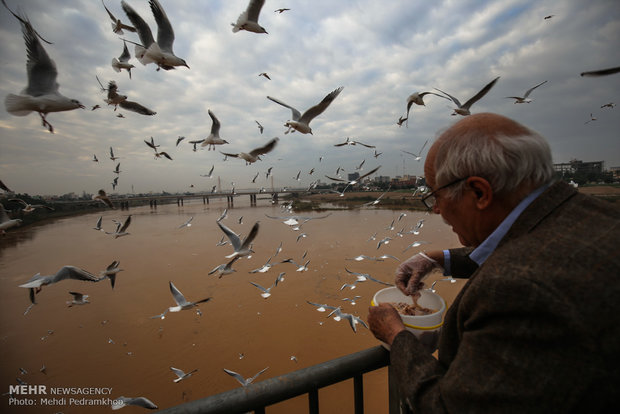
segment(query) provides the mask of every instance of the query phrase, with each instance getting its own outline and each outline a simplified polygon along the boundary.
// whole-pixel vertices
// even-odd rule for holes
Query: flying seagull
[[[410,155],[414,156],[416,162],[421,160],[421,156],[424,149],[428,142],[428,139],[427,139],[420,150],[419,149],[418,154],[413,153],[408,151],[402,150],[401,151]]]
[[[441,97],[445,99],[450,99],[446,97],[433,92],[415,92],[407,97],[407,102],[406,117],[400,119],[404,121],[408,121],[409,114],[411,106],[415,103],[417,105],[421,106],[425,106],[423,99],[426,95],[430,94]],[[402,121],[399,122],[402,124]]]
[[[343,179],[332,177],[325,175],[325,177],[334,181],[345,182],[347,183],[347,186],[354,185],[362,181],[362,179],[376,172],[382,166],[378,166],[372,170],[356,179],[350,180],[348,181]]]
[[[69,98],[59,93],[59,85],[56,80],[58,74],[55,62],[49,57],[39,40],[40,37],[27,18],[19,16],[9,10],[20,22],[27,51],[27,65],[28,85],[18,95],[8,94],[5,99],[5,109],[14,116],[25,116],[34,111],[38,113],[42,121],[42,125],[47,128],[50,133],[54,133],[54,128],[46,119],[47,113],[66,111],[85,107],[78,100]],[[8,8],[3,0],[3,4]]]
[[[277,99],[269,96],[267,98],[291,110],[293,119],[286,122],[284,126],[289,127],[285,134],[292,130],[296,130],[303,134],[312,133],[312,129],[309,127],[309,123],[317,116],[321,114],[342,91],[343,87],[339,87],[330,93],[318,104],[308,109],[302,114],[296,109]]]
[[[453,115],[460,114],[458,115],[466,116],[471,114],[470,109],[472,105],[483,97],[492,88],[499,78],[499,76],[489,83],[481,90],[464,104],[461,104],[459,100],[451,95],[437,88],[434,88],[448,96],[457,106],[452,114]]]
[[[345,142],[334,144],[335,147],[348,146],[353,146],[358,145],[358,144],[368,148],[376,148],[374,145],[370,145],[362,143],[362,142],[354,140],[351,140],[348,136],[345,141]]]
[[[122,0],[121,5],[127,16],[136,29],[142,44],[136,44],[135,51],[136,58],[144,65],[155,63],[159,69],[169,70],[173,69],[177,66],[184,66],[190,69],[185,60],[176,56],[173,51],[173,45],[175,38],[172,26],[166,14],[158,0],[149,0],[150,7],[158,26],[157,43],[154,39],[151,30],[148,25],[134,9]]]
[[[259,122],[255,120],[256,123],[261,134],[263,133],[264,128]]]
[[[53,275],[41,276],[39,272],[25,283],[18,286],[24,288],[36,289],[37,293],[44,286],[62,281],[62,280],[71,279],[84,281],[97,282],[102,279],[89,272],[80,268],[73,266],[64,266]]]
[[[254,376],[247,379],[243,378],[241,375],[234,371],[230,370],[224,368],[223,370],[228,374],[236,379],[243,387],[247,387],[250,384],[261,374],[266,371],[269,367],[266,367],[254,375]]]
[[[611,68],[592,71],[583,72],[579,75],[581,76],[592,77],[604,76],[613,74],[618,73],[620,72],[620,67],[615,67]]]
[[[211,298],[211,297],[199,300],[195,302],[188,302],[181,292],[180,292],[170,280],[169,284],[170,290],[173,296],[174,301],[177,303],[177,306],[167,308],[169,312],[178,312],[182,310],[187,310],[192,308],[198,305],[198,304],[208,302]]]
[[[525,103],[529,103],[533,100],[529,99],[528,98],[529,94],[535,89],[547,82],[548,81],[544,81],[540,83],[531,88],[526,91],[523,97],[514,96],[508,97],[505,98],[515,99],[515,104]]]
[[[131,57],[129,51],[127,47],[126,41],[122,41],[124,42],[124,46],[122,54],[117,58],[113,58],[111,64],[112,67],[115,71],[120,73],[122,69],[128,70],[129,77],[131,80],[131,69],[136,67],[128,62]]]
[[[23,200],[18,198],[10,198],[12,199],[8,199],[8,201],[21,203],[20,204],[23,206],[22,211],[25,213],[29,213],[33,212],[36,208],[44,208],[49,210],[54,211],[54,208],[51,207],[46,205],[40,204],[31,204],[27,203]]]
[[[124,270],[119,268],[120,263],[118,260],[114,260],[110,265],[108,265],[106,269],[100,272],[100,275],[102,279],[107,277],[110,281],[112,289],[113,289],[115,285],[115,281],[117,273]]]
[[[269,80],[271,80],[270,76],[265,72],[261,72],[258,76],[262,76]]]
[[[74,296],[72,300],[66,302],[69,307],[71,307],[74,305],[82,305],[90,303],[87,299],[89,295],[87,295],[77,292],[71,291],[68,293]]]
[[[146,107],[139,103],[132,101],[124,100],[118,104],[121,108],[143,115],[152,116],[158,113]]]
[[[93,196],[92,199],[95,200],[101,201],[103,203],[107,206],[113,209],[115,208],[111,200],[106,194],[106,192],[102,189],[98,190],[98,194]]]
[[[2,204],[0,204],[0,234],[5,234],[7,229],[17,226],[21,225],[22,221],[21,219],[10,219]]]
[[[208,113],[212,120],[212,125],[210,135],[206,139],[201,142],[201,147],[207,146],[207,150],[211,150],[211,149],[215,150],[215,145],[219,145],[228,144],[226,140],[220,138],[219,133],[221,124],[217,117],[213,113],[209,108]]]
[[[112,410],[117,410],[125,407],[130,405],[137,406],[149,409],[156,409],[159,407],[148,399],[144,397],[133,397],[135,398],[121,396],[114,399],[111,406]]]
[[[112,22],[112,28],[113,32],[119,35],[123,35],[124,34],[123,29],[127,30],[131,32],[136,32],[136,29],[132,26],[127,25],[122,23],[121,20],[116,18],[105,5],[106,4],[102,1],[102,3]]]
[[[235,252],[225,257],[228,258],[241,257],[246,256],[252,253],[251,246],[252,242],[256,236],[258,232],[259,228],[259,221],[254,224],[247,237],[242,241],[239,236],[230,229],[224,225],[219,221],[216,222],[220,228],[225,234],[229,239],[232,246]]]
[[[219,278],[221,278],[225,275],[230,274],[236,272],[236,270],[232,268],[232,264],[233,265],[235,261],[239,259],[239,256],[235,256],[227,263],[218,265],[207,274],[210,275],[218,272]],[[224,243],[222,245],[226,243],[224,241]]]
[[[188,378],[194,373],[198,371],[198,369],[195,369],[187,373],[186,373],[180,369],[172,367],[169,368],[174,372],[177,377],[177,378],[172,381],[176,383],[177,383],[184,379]]]
[[[273,150],[280,138],[276,137],[269,141],[263,146],[254,149],[248,153],[243,152],[232,154],[234,153],[221,153],[227,156],[237,158],[241,158],[245,160],[247,165],[251,164],[259,160],[261,160],[260,155],[266,154]]]
[[[238,18],[236,23],[231,23],[232,27],[233,25],[232,31],[235,33],[241,30],[244,30],[260,34],[263,33],[267,34],[267,31],[263,27],[258,24],[258,20],[261,9],[263,7],[265,0],[250,0],[248,5],[246,9]]]

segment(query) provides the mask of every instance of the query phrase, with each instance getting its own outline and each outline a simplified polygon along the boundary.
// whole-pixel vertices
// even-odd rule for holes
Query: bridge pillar
[[[228,197],[227,195],[227,204],[231,207],[233,207],[234,202],[232,201],[234,201],[234,197],[229,195]]]
[[[209,202],[209,198],[207,196],[203,196],[203,204],[207,204],[208,206]]]
[[[250,194],[250,205],[252,206],[256,206],[257,201],[257,197],[256,194]]]

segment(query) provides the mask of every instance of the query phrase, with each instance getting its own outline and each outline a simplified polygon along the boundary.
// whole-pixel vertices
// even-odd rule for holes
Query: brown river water
[[[356,279],[344,269],[368,274],[392,284],[397,261],[348,260],[362,254],[373,256],[389,254],[403,260],[420,251],[460,246],[457,238],[439,216],[416,211],[361,209],[332,211],[327,218],[308,221],[298,231],[280,221],[265,216],[288,216],[280,207],[259,199],[258,206],[249,207],[249,199],[240,198],[222,222],[238,234],[247,234],[254,223],[260,220],[260,229],[254,243],[252,257],[239,259],[233,266],[237,272],[225,276],[207,275],[215,266],[227,262],[232,246],[215,246],[224,235],[215,222],[226,207],[226,200],[194,201],[183,206],[171,205],[104,211],[56,220],[45,224],[10,230],[0,241],[0,351],[2,355],[0,390],[5,393],[21,382],[44,387],[48,394],[13,395],[17,402],[3,394],[0,411],[10,413],[110,413],[110,405],[79,405],[95,399],[145,396],[162,409],[239,387],[239,383],[222,370],[228,368],[247,378],[269,366],[256,382],[379,345],[371,332],[359,324],[356,334],[346,322],[329,319],[305,301],[341,306],[344,311],[366,319],[372,295],[384,286],[371,281],[357,284],[356,289],[339,290],[342,285]],[[121,268],[114,290],[107,279],[97,283],[69,280],[46,286],[37,296],[37,304],[25,315],[29,303],[28,290],[18,286],[37,273],[52,275],[64,265],[76,266],[97,274],[117,259]],[[364,375],[365,410],[370,413],[388,412],[387,368]],[[322,389],[319,394],[321,413],[353,412],[353,380]],[[171,280],[189,301],[213,298],[197,308],[167,314],[164,320],[150,318],[175,305],[169,289]],[[116,239],[93,228],[99,216],[103,216],[103,229],[111,231],[115,226],[112,220],[123,220],[131,213],[130,235]],[[269,413],[307,412],[307,395],[266,408]],[[438,283],[437,292],[450,304],[463,283]],[[285,279],[271,290],[272,295],[265,300],[251,281],[268,288],[282,271]],[[68,307],[70,290],[87,294],[90,304]],[[265,273],[248,273],[262,266],[275,252],[281,241],[283,250],[270,261],[274,266]],[[198,369],[192,376],[175,384],[171,366],[187,372]],[[396,233],[402,228],[408,231],[421,219],[425,220],[419,235],[407,234],[400,238]],[[299,272],[294,264],[280,262],[288,257],[301,264],[310,259],[307,271]],[[50,395],[51,389],[74,388],[65,395]],[[378,240],[392,236],[390,243],[377,248]],[[146,412],[142,407],[126,407],[125,412]],[[429,242],[403,252],[414,241]],[[341,299],[359,295],[355,305]],[[192,227],[178,228],[192,216]],[[298,213],[313,218],[327,213]],[[103,395],[83,395],[91,389]],[[394,230],[386,229],[394,219]],[[25,406],[25,398],[35,406]],[[376,232],[376,240],[368,240]]]

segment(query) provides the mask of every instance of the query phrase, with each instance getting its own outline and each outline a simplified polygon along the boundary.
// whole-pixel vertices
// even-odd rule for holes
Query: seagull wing
[[[269,293],[270,289],[267,289],[258,284],[254,282],[250,281],[250,283],[262,291],[266,293]]]
[[[475,95],[466,102],[463,106],[463,108],[468,109],[470,108],[472,104],[476,102],[489,92],[490,89],[492,88],[499,78],[499,76],[489,83],[481,90]]]
[[[119,56],[118,60],[121,62],[128,62],[131,57],[130,53],[127,46],[126,42],[124,40],[124,46],[122,54]]]
[[[343,182],[346,181],[346,180],[338,178],[335,178],[325,175],[325,177],[332,180],[337,181]]]
[[[378,166],[369,172],[361,176],[357,179],[358,182],[362,179],[376,172],[382,166]]]
[[[158,0],[149,0],[150,6],[155,19],[158,26],[157,43],[162,51],[173,53],[172,47],[175,38],[173,29],[169,20]]]
[[[241,246],[242,249],[248,247],[252,242],[256,236],[258,232],[259,228],[259,222],[256,222],[253,226],[250,232],[246,238],[244,240],[242,245]]]
[[[547,82],[548,81],[544,81],[527,90],[524,96],[526,99],[533,90]]]
[[[180,369],[174,367],[170,367],[170,368],[175,374],[179,378],[181,378],[185,376],[186,375],[185,372]]]
[[[250,156],[256,157],[260,155],[265,154],[273,150],[280,138],[276,137],[263,146],[255,149],[250,152]]]
[[[257,373],[252,377],[247,380],[248,385],[249,384],[253,382],[259,375],[266,371],[269,367],[266,367],[266,368],[262,370]]]
[[[613,68],[591,71],[583,72],[579,75],[582,76],[594,77],[597,76],[605,76],[613,74],[620,72],[620,67],[613,67]]]
[[[123,0],[122,0],[121,5],[127,16],[135,28],[138,34],[143,47],[148,48],[153,42],[154,44],[154,39],[150,28],[147,24],[136,11]]]
[[[156,146],[153,143],[146,140],[144,140],[145,144],[151,148],[155,150],[156,150]]]
[[[339,87],[330,93],[318,104],[306,110],[299,120],[300,121],[309,124],[311,120],[323,112],[340,93],[344,87]]]
[[[208,109],[208,113],[212,120],[211,134],[218,136],[219,136],[220,124],[219,120],[217,118],[210,109],[209,111]]]
[[[300,120],[301,114],[298,110],[287,104],[275,98],[268,96],[267,97],[268,99],[285,107],[290,109],[292,112],[292,117],[294,121]]]
[[[145,397],[138,397],[132,398],[124,397],[120,397],[115,400],[121,400],[126,405],[130,405],[137,406],[150,409],[156,409],[159,407],[156,405],[151,401]],[[114,410],[114,406],[113,404],[113,408]]]
[[[63,266],[53,277],[53,282],[56,282],[67,279],[81,280],[86,281],[96,282],[100,280],[97,276],[87,271],[77,267],[73,266]]]
[[[181,292],[180,292],[171,281],[169,282],[170,290],[177,305],[182,306],[186,305],[189,303],[185,298]]]
[[[127,100],[121,101],[118,105],[125,109],[134,112],[145,115],[154,115],[157,113],[156,112],[136,102]]]
[[[247,15],[247,19],[250,21],[258,22],[259,15],[262,7],[263,7],[265,0],[251,0],[248,5],[248,7],[246,10]]]
[[[461,107],[460,101],[455,97],[437,88],[434,88],[437,90],[443,93],[449,97],[458,107]]]
[[[245,386],[249,383],[238,373],[224,368],[223,370],[228,374],[236,379],[241,385]]]
[[[368,148],[376,148],[376,146],[362,143],[363,142],[356,141],[357,144],[364,146]]]
[[[239,236],[226,226],[222,224],[218,221],[217,224],[229,239],[235,251],[239,251],[242,246],[241,240],[240,240]]]
[[[122,226],[118,231],[122,233],[125,232],[127,228],[128,228],[131,223],[131,215],[129,215],[124,222]]]
[[[34,96],[38,96],[57,92],[59,86],[56,80],[58,74],[55,63],[48,55],[40,42],[36,32],[28,20],[25,18],[19,20],[22,24],[22,30],[27,50],[27,66],[28,84],[24,92],[29,95]]]

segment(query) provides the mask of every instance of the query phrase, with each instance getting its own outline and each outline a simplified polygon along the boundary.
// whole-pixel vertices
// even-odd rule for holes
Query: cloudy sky
[[[263,173],[273,166],[274,185],[302,187],[317,179],[327,182],[339,166],[351,173],[365,159],[362,173],[380,165],[379,175],[422,175],[422,164],[401,151],[417,152],[425,142],[455,121],[452,102],[430,95],[425,98],[427,107],[413,106],[408,127],[395,124],[405,112],[408,94],[440,88],[464,102],[495,77],[501,76],[494,88],[472,108],[472,112],[492,111],[514,118],[544,135],[550,143],[555,162],[604,160],[606,168],[620,166],[620,108],[600,108],[605,104],[620,101],[620,74],[594,78],[579,77],[583,71],[620,66],[620,5],[617,0],[576,1],[526,0],[483,1],[479,0],[409,0],[381,2],[365,0],[267,0],[258,21],[270,34],[232,33],[231,24],[247,6],[248,0],[160,0],[175,30],[174,51],[191,67],[157,72],[154,65],[142,66],[132,55],[133,75],[114,72],[109,62],[122,52],[123,41],[111,30],[110,21],[100,0],[6,0],[11,9],[27,14],[35,29],[53,45],[43,45],[57,66],[60,92],[83,103],[87,108],[47,115],[56,132],[50,135],[36,113],[20,118],[0,109],[0,179],[16,192],[34,194],[95,193],[100,187],[110,192],[116,163],[108,159],[110,145],[121,159],[121,171],[117,193],[209,190],[219,175],[223,189],[270,187]],[[25,46],[19,22],[5,9],[0,7],[0,96],[20,92],[27,83]],[[268,94],[304,111],[340,85],[345,88],[328,109],[310,123],[315,135],[284,134],[291,111],[266,99]],[[107,106],[95,76],[105,82],[116,80],[120,93],[158,112],[150,117]],[[212,124],[206,110],[211,109],[221,121],[220,135],[230,143],[213,151],[194,151],[186,141],[207,138]],[[248,167],[241,159],[224,160],[219,151],[246,152],[277,136],[281,139],[274,151]],[[126,0],[152,28],[156,26],[147,0]],[[527,89],[545,80],[549,81],[531,94],[532,103],[516,105],[504,97],[524,94]],[[175,160],[157,159],[143,141],[152,137]],[[381,155],[374,158],[374,150],[359,146],[333,147],[348,137],[374,146]],[[105,1],[112,13],[127,22],[118,0]],[[125,33],[127,40],[139,41],[135,33]],[[214,179],[202,178],[214,166]],[[175,142],[178,136],[187,137],[177,148]],[[281,14],[273,12],[280,7],[292,9]],[[265,126],[261,136],[255,121]],[[267,71],[271,81],[257,75]],[[300,183],[292,179],[301,170]],[[253,185],[251,181],[257,172],[261,175]],[[91,112],[96,103],[103,107]]]

